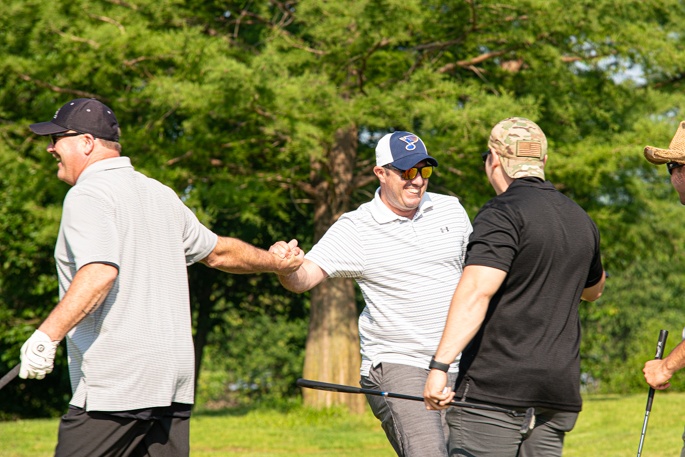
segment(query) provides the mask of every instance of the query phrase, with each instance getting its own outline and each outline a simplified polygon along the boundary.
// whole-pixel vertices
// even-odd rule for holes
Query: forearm
[[[506,272],[498,269],[478,265],[466,267],[453,296],[447,318],[444,332],[435,355],[435,360],[445,363],[451,363],[466,346],[476,334],[484,321],[491,299],[506,277]]]
[[[301,267],[294,272],[288,275],[279,275],[278,277],[280,282],[286,289],[296,293],[301,293],[311,289],[327,278],[327,275],[319,266],[308,260],[305,260]]]
[[[664,365],[667,370],[672,374],[681,369],[685,367],[685,343],[681,342],[670,353],[664,360]]]
[[[201,262],[212,268],[215,268],[225,272],[238,274],[272,272],[278,272],[280,265],[279,258],[265,250],[259,248],[235,238],[227,237],[218,237],[217,244],[214,250]]]
[[[444,363],[452,363],[458,355],[478,332],[484,320],[488,307],[490,298],[477,290],[468,290],[464,287],[454,295],[447,318],[445,328],[440,342],[435,354],[435,360]]]
[[[118,270],[113,266],[104,264],[94,263],[82,267],[76,274],[71,284],[62,299],[38,329],[49,336],[53,341],[61,341],[70,330],[89,314],[96,310],[104,301],[112,287],[118,275]]]

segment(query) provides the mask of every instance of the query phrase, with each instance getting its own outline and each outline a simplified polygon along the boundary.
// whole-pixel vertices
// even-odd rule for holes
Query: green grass
[[[370,413],[360,416],[353,416],[339,410],[318,412],[298,407],[285,411],[259,409],[253,410],[231,410],[220,412],[200,412],[195,414],[191,423],[191,455],[195,457],[238,456],[263,457],[271,456],[284,457],[312,456],[351,457],[391,457],[395,455],[387,442],[378,422]],[[643,422],[647,396],[646,389],[644,394],[625,396],[589,396],[585,398],[584,410],[581,414],[574,430],[567,435],[564,451],[564,457],[594,456],[611,457],[636,456]],[[679,455],[682,444],[681,436],[685,425],[685,393],[656,392],[643,451],[643,457],[671,457]],[[58,419],[0,422],[0,457],[36,457],[51,456],[55,445]]]

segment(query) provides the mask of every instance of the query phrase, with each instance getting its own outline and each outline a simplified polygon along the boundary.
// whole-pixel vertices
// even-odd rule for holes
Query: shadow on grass
[[[213,405],[209,406],[205,405],[195,407],[193,411],[193,416],[198,417],[244,417],[251,413],[262,412],[276,412],[285,414],[304,410],[301,397],[288,399],[282,399],[271,401],[261,401],[253,403],[249,405]]]

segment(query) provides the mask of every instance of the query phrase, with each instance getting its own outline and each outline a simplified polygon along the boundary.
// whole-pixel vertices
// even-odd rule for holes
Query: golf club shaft
[[[323,382],[304,379],[300,378],[296,382],[298,386],[307,388],[344,393],[373,395],[415,401],[424,401],[423,397],[402,394],[355,387],[346,385],[334,384]],[[488,405],[458,401],[453,401],[448,404],[452,406],[493,411],[505,413],[513,417],[525,417],[526,413]]]
[[[0,389],[1,389],[15,378],[18,374],[20,370],[20,364],[18,364],[15,366],[7,373],[0,379]]]
[[[642,430],[637,455],[637,457],[641,456],[649,418],[652,406],[655,390],[651,386],[649,389],[645,415],[643,422]],[[668,331],[662,329],[660,332],[656,350],[655,359],[661,359],[663,355],[664,349],[668,335]]]

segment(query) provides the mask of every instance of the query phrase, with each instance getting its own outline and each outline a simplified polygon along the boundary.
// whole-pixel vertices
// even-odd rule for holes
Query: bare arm
[[[287,244],[288,252],[284,254],[273,253],[259,248],[235,238],[227,237],[219,237],[215,249],[201,262],[210,267],[218,269],[225,272],[238,274],[270,272],[281,274],[289,274],[296,270],[302,263],[304,254],[297,245],[297,241],[293,240]]]
[[[107,264],[93,263],[84,266],[78,271],[64,296],[45,321],[40,325],[39,329],[46,334],[54,341],[61,341],[70,330],[89,314],[98,308],[102,303],[111,289],[118,275],[118,271],[116,267]]]
[[[299,269],[288,274],[279,275],[279,280],[285,289],[297,293],[301,293],[310,290],[328,277],[327,273],[316,264],[308,259],[304,259],[304,261]],[[285,241],[278,241],[270,247],[269,252],[280,255],[285,255],[290,247]]]
[[[300,268],[294,272],[288,275],[279,275],[279,280],[284,287],[289,290],[296,293],[301,293],[310,290],[328,277],[324,270],[311,261],[305,259],[304,262]]]
[[[675,372],[685,367],[685,342],[680,342],[670,353],[664,360],[651,360],[646,363],[643,369],[644,376],[647,383],[653,388],[659,390],[667,389],[670,385],[669,381]]]
[[[606,274],[607,273],[603,272],[601,280],[596,284],[590,287],[585,288],[581,296],[581,299],[589,302],[594,301],[601,297],[605,284],[606,278]]]
[[[492,296],[496,293],[506,277],[507,273],[498,269],[484,266],[470,265],[465,268],[452,299],[444,331],[439,345],[434,357],[436,361],[444,363],[451,363],[466,346],[476,334],[480,328],[484,319]],[[424,391],[427,409],[445,409],[444,403],[451,401],[454,394],[445,390],[447,379],[446,373],[435,369],[430,371]],[[442,401],[444,405],[438,405]]]

